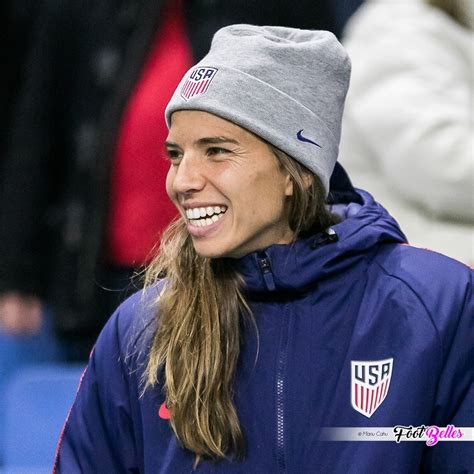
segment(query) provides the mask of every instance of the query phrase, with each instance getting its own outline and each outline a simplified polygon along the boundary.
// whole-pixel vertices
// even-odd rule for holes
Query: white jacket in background
[[[461,26],[440,10],[430,6],[419,0],[367,0],[354,15],[346,26],[343,41],[352,59],[353,69],[343,124],[340,160],[348,171],[355,186],[367,189],[397,219],[412,245],[430,248],[474,265],[473,139],[474,35],[472,31]]]

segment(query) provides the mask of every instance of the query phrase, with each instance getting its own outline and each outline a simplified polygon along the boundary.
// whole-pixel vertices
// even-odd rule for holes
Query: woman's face
[[[248,131],[230,122],[206,112],[196,111],[177,111],[172,116],[172,122],[166,143],[167,153],[171,163],[166,182],[167,192],[185,220],[197,253],[204,257],[232,257],[237,258],[276,243],[289,243],[294,235],[288,224],[288,196],[292,195],[293,187],[289,177],[280,169],[278,161],[267,144]]]

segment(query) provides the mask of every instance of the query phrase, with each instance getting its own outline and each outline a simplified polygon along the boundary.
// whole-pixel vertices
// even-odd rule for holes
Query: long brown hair
[[[149,267],[146,274],[146,283],[151,284],[166,275],[166,285],[159,298],[158,325],[152,343],[145,375],[145,389],[158,383],[159,373],[163,374],[166,403],[171,415],[171,426],[182,445],[196,454],[196,464],[204,457],[219,460],[229,456],[240,459],[244,456],[245,444],[233,400],[233,384],[240,348],[240,323],[249,321],[254,323],[250,309],[245,299],[242,278],[225,259],[213,259],[200,257],[195,251],[184,221],[181,217],[167,229],[161,241],[159,254]],[[297,236],[324,229],[337,222],[325,205],[325,193],[319,179],[300,164],[281,151],[269,145],[277,159],[283,172],[287,173],[293,181],[293,192],[289,205],[290,227]]]

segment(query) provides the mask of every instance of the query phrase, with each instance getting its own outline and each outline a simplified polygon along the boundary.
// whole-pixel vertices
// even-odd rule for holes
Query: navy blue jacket
[[[339,210],[346,218],[333,228],[335,237],[322,234],[287,245],[274,245],[235,262],[246,281],[248,297],[258,326],[259,340],[258,358],[255,328],[246,328],[235,380],[235,403],[248,450],[244,461],[202,462],[196,472],[263,473],[358,473],[473,472],[473,442],[441,442],[430,448],[423,442],[338,442],[320,441],[320,427],[380,427],[432,425],[474,426],[472,391],[468,392],[472,377],[472,335],[473,325],[472,272],[468,267],[442,255],[408,246],[396,223],[370,195],[362,193],[363,205],[351,204]],[[181,448],[171,429],[163,405],[165,396],[159,386],[140,397],[140,379],[146,360],[147,346],[156,323],[149,301],[156,295],[157,287],[129,298],[110,319],[97,342],[60,441],[55,467],[57,473],[192,473],[194,454]]]

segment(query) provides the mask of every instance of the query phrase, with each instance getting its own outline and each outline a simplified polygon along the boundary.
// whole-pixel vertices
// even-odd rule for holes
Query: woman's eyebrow
[[[208,145],[213,145],[227,143],[232,143],[238,145],[240,144],[237,140],[229,138],[223,136],[220,136],[216,137],[204,137],[199,139],[194,143],[201,146]]]
[[[241,144],[237,140],[229,138],[222,136],[217,137],[204,137],[199,139],[194,142],[194,144],[200,146],[213,145],[227,143],[232,143],[237,145]],[[168,148],[180,148],[179,144],[169,141],[165,141],[164,145]]]

